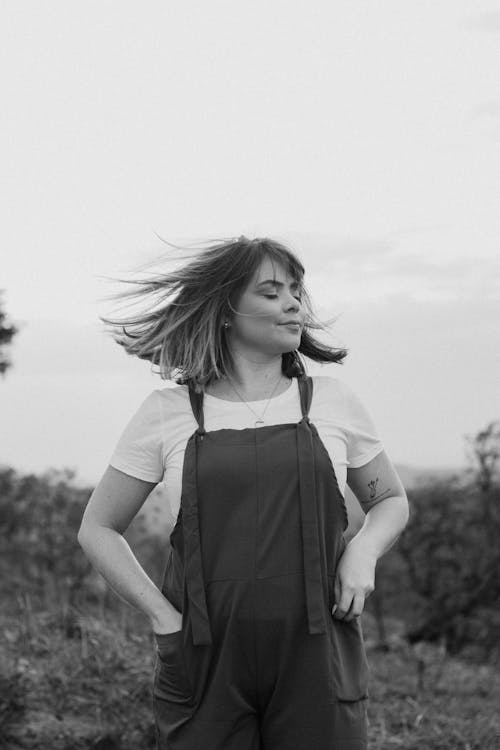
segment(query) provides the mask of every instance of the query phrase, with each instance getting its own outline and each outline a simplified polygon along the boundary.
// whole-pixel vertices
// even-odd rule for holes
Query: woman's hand
[[[157,635],[167,635],[182,629],[182,621],[183,617],[182,613],[175,609],[170,604],[170,608],[159,615],[158,614],[150,619],[153,632]]]
[[[377,559],[376,555],[354,538],[347,546],[338,563],[334,585],[335,599],[335,604],[332,610],[332,614],[336,619],[348,621],[360,616],[363,610],[366,598],[373,592],[375,584],[375,570]]]

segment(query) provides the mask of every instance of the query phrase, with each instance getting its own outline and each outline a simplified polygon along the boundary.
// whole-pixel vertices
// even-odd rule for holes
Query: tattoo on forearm
[[[381,493],[377,496],[377,486],[379,482],[378,476],[375,480],[372,480],[367,484],[370,489],[370,499],[369,497],[370,502],[381,499],[392,491],[390,488]]]

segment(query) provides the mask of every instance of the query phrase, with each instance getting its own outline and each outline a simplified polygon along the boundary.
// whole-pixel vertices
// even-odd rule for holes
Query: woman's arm
[[[350,620],[360,615],[367,597],[375,588],[375,569],[377,561],[396,541],[407,524],[409,516],[408,502],[405,490],[397,473],[386,453],[383,451],[363,467],[348,469],[347,482],[361,504],[368,509],[363,526],[347,546],[338,564],[335,583],[335,596],[336,604],[333,610],[334,616],[338,619]]]
[[[181,628],[182,616],[164,596],[142,568],[122,535],[138,512],[156,484],[130,476],[109,465],[92,494],[85,511],[78,534],[78,540],[87,557],[93,565],[103,576],[112,589],[121,597],[148,617],[154,631],[159,633],[172,632]]]

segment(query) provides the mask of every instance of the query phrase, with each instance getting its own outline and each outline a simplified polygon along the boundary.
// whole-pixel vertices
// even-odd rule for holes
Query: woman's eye
[[[278,298],[278,295],[263,295],[266,297],[272,299]],[[300,295],[295,297],[300,303],[302,300],[302,299]]]

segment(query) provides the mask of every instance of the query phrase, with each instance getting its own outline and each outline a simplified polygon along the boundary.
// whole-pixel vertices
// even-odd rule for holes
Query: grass
[[[500,750],[500,717],[498,713],[500,702],[500,675],[495,667],[470,663],[447,656],[439,646],[427,644],[408,645],[401,635],[401,625],[396,621],[387,624],[392,634],[389,640],[390,650],[386,652],[378,650],[374,638],[374,624],[370,618],[365,618],[364,629],[372,675],[369,707],[370,729],[370,750],[388,750],[393,747],[408,750]]]
[[[128,608],[83,618],[44,611],[35,612],[24,602],[19,602],[19,612],[0,618],[3,640],[0,646],[0,737],[6,750],[43,748],[47,750],[147,750],[155,747],[151,697],[154,651],[153,638],[145,621]],[[398,621],[388,622],[390,650],[377,650],[373,620],[367,612],[364,616],[364,629],[372,675],[369,708],[370,730],[370,750],[401,748],[408,750],[496,750],[500,747],[500,678],[494,667],[469,663],[447,657],[438,647],[423,645],[409,647],[402,638]]]
[[[2,619],[8,648],[1,648],[1,668],[3,679],[0,688],[0,734],[9,750],[20,748],[46,748],[50,750],[77,750],[94,747],[125,750],[154,748],[154,732],[151,702],[151,679],[154,659],[153,638],[144,626],[135,632],[128,621],[126,625],[117,618],[108,617],[105,621],[90,617],[73,624],[71,631],[72,637],[68,637],[67,619],[51,617],[45,613],[30,614],[29,622]]]

